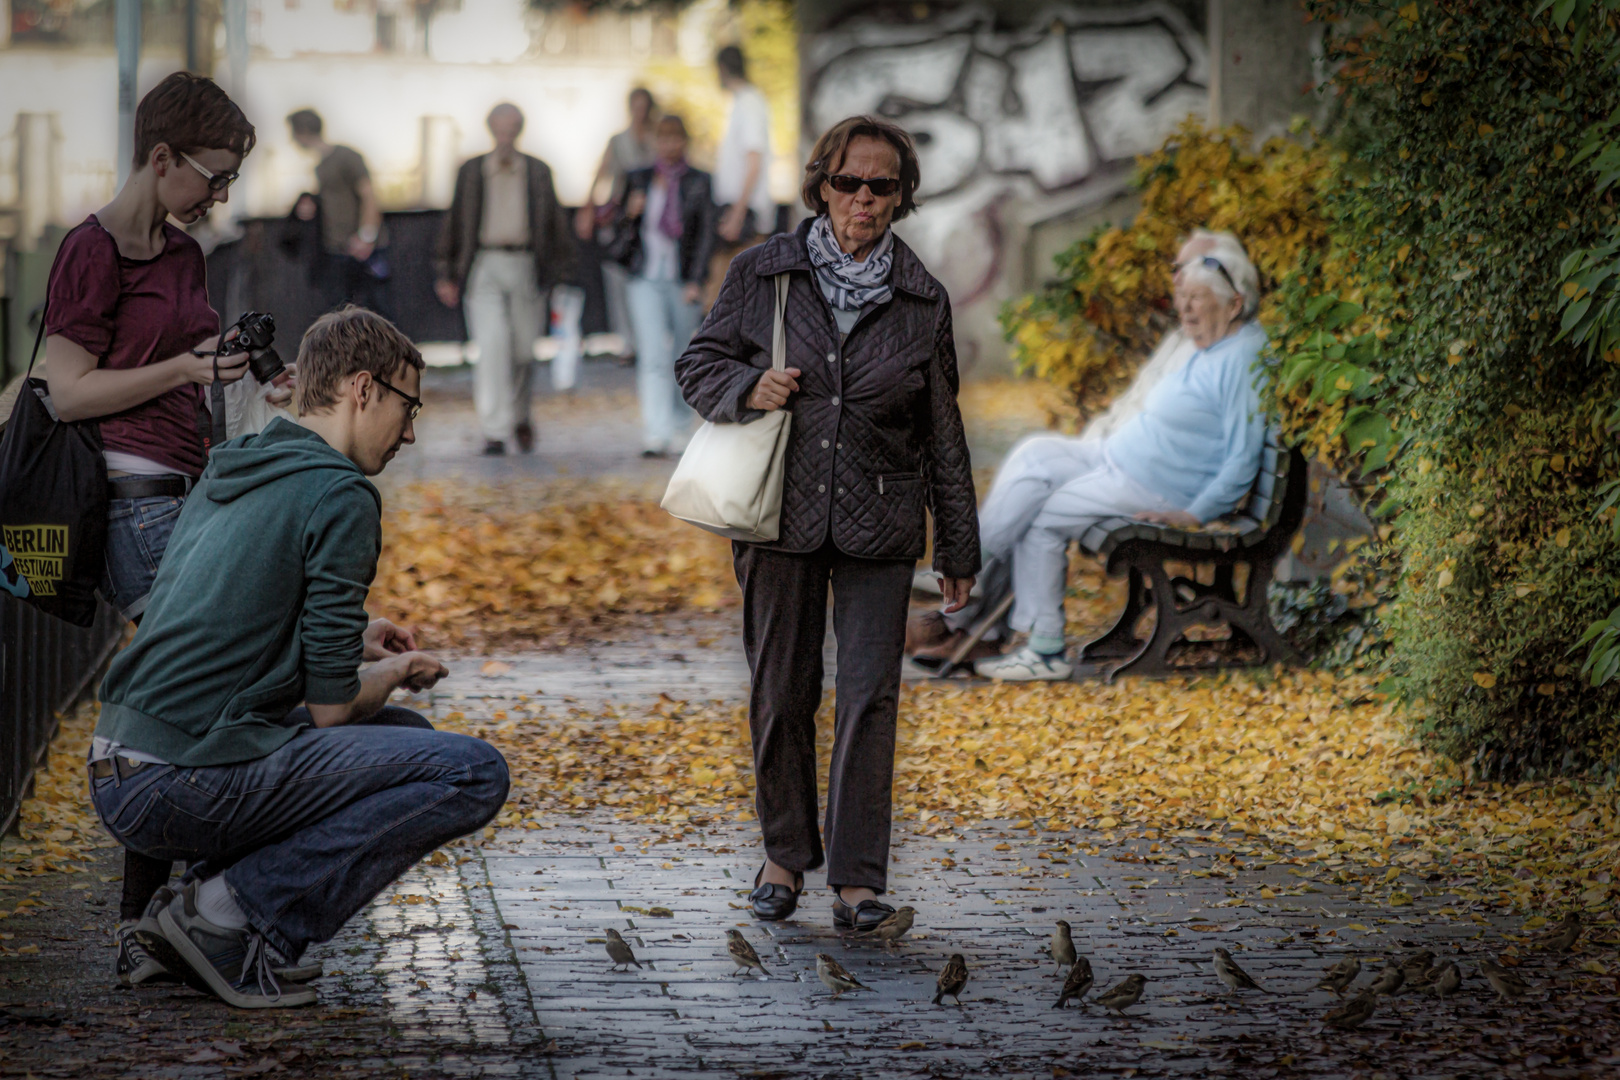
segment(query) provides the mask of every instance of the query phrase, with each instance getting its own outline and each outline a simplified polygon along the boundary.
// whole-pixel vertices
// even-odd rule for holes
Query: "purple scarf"
[[[669,164],[661,160],[655,162],[654,168],[657,175],[664,179],[666,187],[666,196],[658,226],[661,232],[672,240],[679,240],[683,234],[682,210],[680,195],[680,180],[688,170],[689,166],[684,159],[674,164]]]

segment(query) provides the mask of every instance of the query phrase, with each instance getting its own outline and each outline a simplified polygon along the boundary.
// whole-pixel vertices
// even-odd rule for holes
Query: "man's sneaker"
[[[123,923],[115,930],[117,943],[116,971],[119,984],[130,987],[152,980],[173,980],[177,978],[149,952],[136,935],[137,923]]]
[[[158,914],[172,902],[176,891],[166,885],[159,888],[149,903],[141,920],[130,928],[132,946],[145,955],[156,972],[124,982],[123,952],[121,947],[119,963],[120,981],[128,985],[155,978],[179,979],[164,965],[171,962],[176,970],[185,970],[186,966],[174,948],[167,940],[158,922]],[[324,976],[323,962],[317,960],[299,965],[273,967],[272,971],[280,982],[306,983]]]
[[[156,917],[163,936],[182,964],[177,973],[190,985],[220,998],[238,1008],[270,1008],[299,1006],[316,1003],[317,991],[305,986],[282,987],[272,968],[267,945],[261,934],[249,928],[234,930],[222,928],[201,917],[195,906],[196,881],[187,884]]]
[[[974,670],[981,677],[1015,682],[1032,681],[1056,681],[1069,679],[1073,672],[1073,666],[1061,653],[1049,656],[1036,652],[1027,645],[1005,656],[982,659],[975,663]]]

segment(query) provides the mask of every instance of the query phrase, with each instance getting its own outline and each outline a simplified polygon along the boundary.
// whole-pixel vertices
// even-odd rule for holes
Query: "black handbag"
[[[30,363],[0,443],[0,589],[51,615],[85,628],[93,624],[97,608],[96,590],[104,568],[109,506],[108,481],[99,424],[94,421],[62,421],[52,406],[46,381],[30,375],[44,335],[47,307],[42,313]]]

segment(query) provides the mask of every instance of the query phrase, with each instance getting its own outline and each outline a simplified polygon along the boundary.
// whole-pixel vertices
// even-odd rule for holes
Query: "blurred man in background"
[[[323,256],[315,277],[327,311],[351,303],[386,314],[388,310],[386,283],[389,275],[382,215],[364,158],[351,147],[328,144],[323,137],[324,122],[313,109],[300,109],[286,118],[295,144],[319,158],[315,171],[317,186],[314,212],[319,219]],[[301,199],[294,211],[302,218],[311,211]]]
[[[775,231],[775,207],[768,192],[768,172],[770,157],[770,107],[764,95],[747,77],[746,59],[739,47],[729,44],[718,51],[716,60],[721,86],[731,95],[732,103],[724,136],[716,156],[713,178],[713,199],[720,209],[717,229],[718,239],[709,280],[706,308],[711,305],[734,255]]]
[[[436,253],[436,291],[441,302],[453,308],[464,299],[468,328],[480,351],[475,373],[474,397],[487,455],[503,455],[512,440],[523,453],[532,450],[535,437],[531,417],[533,347],[543,328],[549,290],[569,277],[575,257],[573,240],[547,163],[515,149],[525,118],[516,106],[505,102],[493,108],[486,122],[496,145],[492,151],[462,164]]]

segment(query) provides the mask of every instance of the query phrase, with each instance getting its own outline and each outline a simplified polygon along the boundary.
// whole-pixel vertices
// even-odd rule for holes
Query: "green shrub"
[[[1310,0],[1312,13],[1330,20],[1329,53],[1343,64],[1334,82],[1348,98],[1347,181],[1329,192],[1337,247],[1354,250],[1362,267],[1364,315],[1343,328],[1324,327],[1336,308],[1305,294],[1284,298],[1282,318],[1293,341],[1325,330],[1312,370],[1289,372],[1299,385],[1349,387],[1369,436],[1346,445],[1346,468],[1373,463],[1358,454],[1374,447],[1391,461],[1384,485],[1399,513],[1393,543],[1403,571],[1388,615],[1392,673],[1427,738],[1447,751],[1505,775],[1613,759],[1620,742],[1613,691],[1587,686],[1571,653],[1586,626],[1606,613],[1620,594],[1620,549],[1599,516],[1602,486],[1620,476],[1620,458],[1602,420],[1620,387],[1615,367],[1559,336],[1560,264],[1571,249],[1596,244],[1614,218],[1590,171],[1569,166],[1587,128],[1620,107],[1620,85],[1612,65],[1593,62],[1615,30],[1602,23],[1580,56],[1571,38],[1530,5],[1502,0],[1394,5],[1356,0]]]

